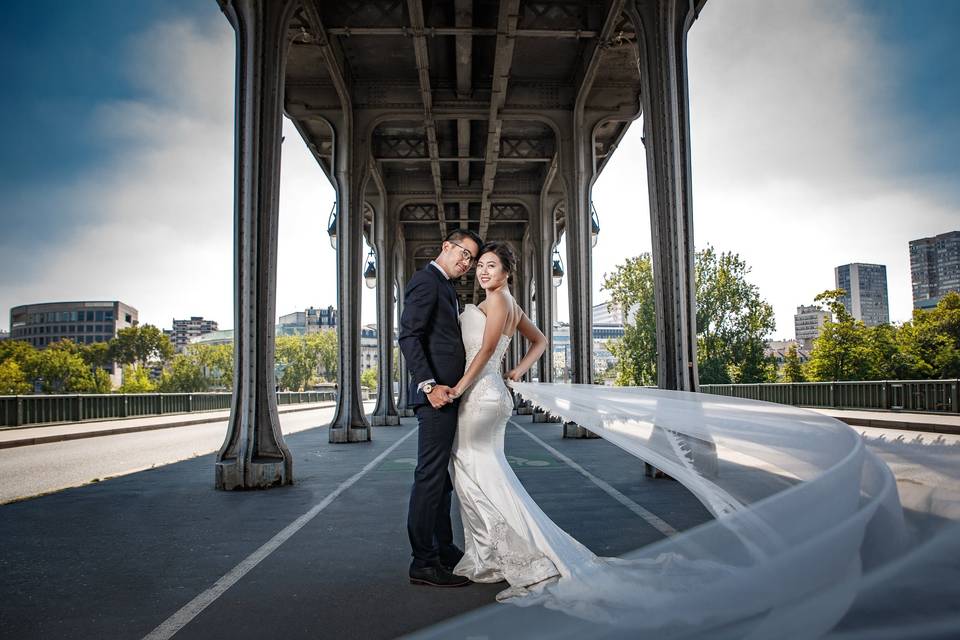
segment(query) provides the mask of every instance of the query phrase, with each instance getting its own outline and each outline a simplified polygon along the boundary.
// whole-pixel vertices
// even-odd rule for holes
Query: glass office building
[[[867,326],[876,326],[882,324],[889,324],[889,307],[886,269],[885,265],[857,263],[835,267],[836,287],[846,292],[842,300],[846,309],[855,319],[863,321]]]

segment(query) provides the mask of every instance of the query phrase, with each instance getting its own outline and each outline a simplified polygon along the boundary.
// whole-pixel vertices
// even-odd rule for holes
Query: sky
[[[776,337],[792,337],[795,308],[834,285],[833,267],[852,261],[886,264],[892,322],[908,320],[911,312],[908,240],[960,229],[960,79],[960,3],[949,0],[790,1],[710,0],[691,29],[688,44],[695,245],[738,253],[751,267],[750,279],[776,311]],[[0,25],[0,70],[5,80],[0,109],[0,327],[9,330],[9,307],[33,302],[93,299],[122,300],[138,309],[140,321],[170,328],[173,318],[203,316],[233,327],[232,249],[234,33],[214,1],[164,0],[63,2],[11,0]],[[311,306],[336,305],[335,257],[325,231],[335,194],[293,127],[285,122],[281,175],[277,316]],[[629,131],[592,191],[602,226],[593,260],[593,298],[603,302],[602,277],[630,257],[651,249],[645,162],[638,121]],[[363,322],[375,322],[373,291],[362,302]],[[566,281],[558,294],[560,319],[566,319]]]

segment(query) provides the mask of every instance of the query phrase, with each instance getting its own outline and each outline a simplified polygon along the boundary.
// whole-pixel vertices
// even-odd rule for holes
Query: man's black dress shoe
[[[446,568],[439,566],[430,566],[423,568],[418,568],[410,567],[409,574],[410,583],[414,584],[437,587],[461,587],[472,583],[468,578],[454,575]]]

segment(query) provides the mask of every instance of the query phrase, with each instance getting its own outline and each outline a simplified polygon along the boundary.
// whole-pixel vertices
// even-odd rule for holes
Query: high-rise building
[[[138,313],[136,309],[120,301],[73,301],[30,304],[13,307],[10,312],[11,339],[22,340],[38,348],[43,348],[65,338],[80,344],[89,344],[107,342],[117,335],[117,330],[138,325]],[[113,363],[104,368],[110,373],[114,384],[120,384],[120,369]]]
[[[179,352],[184,352],[192,339],[218,330],[218,322],[211,320],[206,320],[202,317],[193,316],[189,319],[180,320],[174,319],[172,321],[173,329],[163,331],[170,339],[175,348]]]
[[[835,267],[836,287],[845,291],[842,301],[846,309],[855,319],[863,321],[867,326],[875,326],[889,323],[889,308],[886,269],[885,265],[857,263]]]
[[[960,231],[953,231],[935,236],[909,241],[913,303],[914,308],[926,309],[935,307],[943,295],[950,291],[960,292]]]
[[[807,306],[802,305],[797,307],[797,312],[794,317],[795,323],[795,338],[798,343],[800,348],[808,350],[812,348],[813,341],[818,337],[823,326],[826,321],[831,319],[830,311],[826,311],[815,305]]]

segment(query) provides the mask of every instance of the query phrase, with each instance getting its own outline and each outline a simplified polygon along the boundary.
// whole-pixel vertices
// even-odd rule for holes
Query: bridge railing
[[[129,418],[184,413],[227,410],[230,406],[232,394],[228,392],[204,392],[198,393],[93,394],[33,395],[0,396],[0,428]],[[277,405],[286,405],[332,401],[336,400],[336,388],[332,385],[328,388],[302,392],[277,392]],[[363,397],[369,397],[364,389]]]
[[[803,407],[917,412],[955,414],[960,413],[958,397],[960,390],[960,380],[885,380],[881,381],[739,384],[717,384],[701,385],[702,392],[735,397],[760,400]]]

